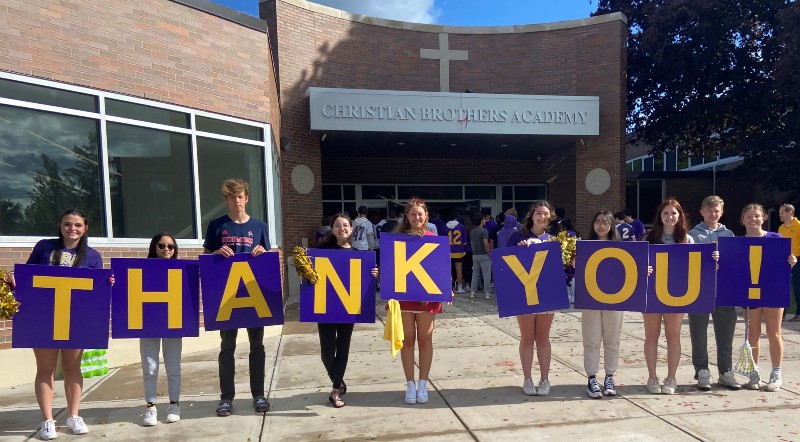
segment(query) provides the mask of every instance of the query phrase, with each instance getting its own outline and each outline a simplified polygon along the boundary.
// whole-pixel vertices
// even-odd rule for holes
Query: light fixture
[[[457,145],[457,143],[450,143],[451,148],[452,147],[456,147]]]
[[[325,141],[327,137],[327,133],[323,133],[321,137],[320,136],[320,141],[323,142]]]
[[[292,140],[290,137],[286,136],[281,136],[280,139],[280,147],[282,151],[289,151],[291,148],[292,144]]]
[[[405,144],[405,142],[397,142],[396,144],[399,146],[404,146]]]
[[[537,164],[542,164],[543,160],[542,156],[537,156],[536,155],[535,160]]]
[[[501,144],[500,147],[508,147],[508,144]]]

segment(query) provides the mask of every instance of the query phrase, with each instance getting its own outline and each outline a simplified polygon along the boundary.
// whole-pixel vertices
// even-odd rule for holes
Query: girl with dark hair
[[[345,404],[341,397],[347,393],[347,387],[344,381],[344,377],[348,362],[350,345],[354,323],[325,323],[319,322],[318,326],[321,358],[332,384],[332,390],[328,399],[335,408],[342,408]],[[339,213],[330,217],[331,233],[318,248],[342,250],[357,250],[352,247],[351,242],[353,231],[353,223],[350,217],[344,213]],[[372,275],[377,278],[378,270],[376,266],[372,271]]]
[[[618,364],[621,332],[623,321],[623,312],[607,310],[583,310],[581,316],[581,327],[584,351],[584,367],[588,377],[587,394],[590,398],[599,399],[604,395],[609,396],[616,396],[614,377]],[[609,210],[601,210],[594,215],[588,240],[620,241],[619,235],[615,225],[614,215]],[[599,360],[601,340],[603,344],[605,377],[602,385],[598,383],[596,376],[599,369]]]
[[[58,436],[52,410],[54,394],[54,374],[60,352],[64,376],[64,386],[68,412],[67,427],[75,434],[86,434],[89,430],[79,413],[83,382],[81,362],[84,349],[65,349],[33,348],[37,369],[34,386],[38,404],[43,418],[39,433],[42,440],[51,440]],[[103,268],[103,263],[100,254],[88,246],[87,236],[88,224],[83,212],[75,208],[64,211],[59,220],[59,238],[39,240],[25,264],[53,265],[71,267],[94,268]],[[14,285],[13,275],[10,275],[10,285]],[[114,283],[113,276],[108,279],[110,284]]]
[[[761,320],[763,315],[766,325],[766,333],[769,344],[769,350],[772,367],[766,391],[776,391],[782,387],[782,374],[781,367],[783,355],[783,343],[781,335],[781,325],[784,308],[777,308],[763,307],[747,309],[748,319],[750,325],[749,329],[748,340],[752,348],[753,358],[757,366],[760,354]],[[773,232],[765,232],[762,227],[768,218],[763,206],[753,203],[745,206],[742,211],[741,220],[746,229],[745,237],[781,238],[780,234]],[[745,384],[746,388],[756,390],[760,388],[760,375],[757,367],[755,372],[750,375],[749,382]],[[791,254],[788,258],[788,264],[793,268],[797,262],[797,257]]]
[[[549,335],[554,317],[554,312],[544,312],[516,316],[520,331],[519,353],[524,375],[523,393],[530,396],[536,395],[545,396],[550,393],[549,372],[551,357],[551,347]],[[527,246],[531,244],[549,241],[552,236],[547,232],[553,215],[553,206],[548,202],[543,200],[533,201],[530,209],[525,218],[521,228],[510,235],[506,246]],[[541,369],[541,376],[538,388],[533,384],[531,371],[533,363],[534,344]]]
[[[684,313],[643,313],[643,319],[645,331],[644,351],[648,372],[647,388],[650,393],[657,394],[674,394],[677,388],[676,374],[681,354],[680,334]],[[692,237],[688,235],[688,222],[682,207],[678,201],[673,198],[669,198],[659,205],[653,223],[653,227],[644,239],[651,244],[677,244],[694,243]],[[660,337],[662,318],[667,342],[667,364],[668,372],[662,388],[656,372],[656,366],[658,355],[658,342]]]
[[[159,365],[159,351],[163,352],[164,364],[167,372],[169,404],[165,421],[169,423],[179,422],[181,413],[179,403],[181,384],[181,368],[182,338],[140,338],[140,352],[142,364],[144,391],[146,406],[143,422],[143,426],[153,426],[158,423],[156,406]],[[163,232],[156,235],[151,240],[148,253],[148,258],[177,259],[178,247],[176,240],[170,233]]]
[[[399,301],[404,335],[403,346],[400,351],[403,368],[407,383],[405,402],[409,404],[428,402],[427,383],[433,356],[433,347],[432,340],[435,315],[442,312],[442,304],[437,302]],[[417,236],[434,235],[426,229],[429,217],[427,207],[423,199],[413,198],[405,204],[403,220],[397,224],[394,232]],[[419,383],[415,386],[414,353],[415,343],[419,346]]]

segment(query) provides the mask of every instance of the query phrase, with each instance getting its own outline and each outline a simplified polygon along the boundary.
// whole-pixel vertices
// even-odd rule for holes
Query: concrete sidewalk
[[[405,383],[400,361],[392,361],[387,342],[382,340],[383,302],[377,302],[379,319],[375,324],[357,324],[352,341],[344,409],[334,409],[328,401],[329,383],[320,359],[315,324],[297,323],[297,299],[289,299],[287,321],[280,336],[267,338],[267,380],[272,411],[264,415],[253,412],[248,387],[246,338],[237,350],[237,394],[232,417],[216,418],[214,411],[218,401],[217,350],[183,355],[182,422],[165,425],[166,399],[159,404],[159,425],[147,428],[141,426],[144,408],[140,364],[122,367],[99,379],[87,380],[81,413],[91,430],[86,436],[74,436],[67,431],[62,385],[57,385],[56,409],[60,440],[86,440],[98,438],[127,441],[151,440],[302,441],[343,440],[528,440],[534,437],[555,440],[670,440],[800,440],[800,430],[793,424],[800,402],[800,323],[784,322],[783,332],[785,347],[783,389],[777,392],[728,390],[715,386],[711,393],[696,390],[690,359],[688,324],[684,323],[682,345],[684,354],[678,374],[679,392],[674,396],[650,395],[644,387],[647,377],[642,348],[643,338],[641,314],[625,314],[620,365],[617,375],[619,397],[596,400],[587,398],[580,327],[580,312],[572,310],[556,314],[551,335],[553,355],[550,378],[552,389],[548,397],[527,397],[520,391],[523,380],[518,357],[518,329],[515,318],[498,319],[495,301],[458,300],[437,318],[429,404],[408,406],[404,402]],[[0,389],[0,441],[21,441],[34,437],[41,419],[31,385]],[[770,367],[766,339],[762,339],[761,375],[768,379]],[[662,337],[659,366],[660,378],[666,376],[666,345]],[[740,317],[733,348],[737,349],[743,341],[744,323]],[[159,392],[167,392],[163,367]],[[538,382],[538,365],[534,367],[534,380]],[[712,347],[709,360],[717,360]],[[714,343],[711,325],[709,343]]]

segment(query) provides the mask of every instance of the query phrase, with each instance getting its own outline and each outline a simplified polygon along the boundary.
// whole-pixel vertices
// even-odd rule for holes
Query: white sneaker
[[[458,285],[457,288],[458,289],[454,292],[461,294],[462,293],[466,293],[466,290],[464,289],[462,285]]]
[[[485,299],[487,300],[491,300],[492,299],[492,295],[488,293],[485,295]]]
[[[407,381],[407,389],[405,397],[405,403],[410,405],[411,404],[417,404],[417,390],[414,381]]]
[[[548,380],[541,380],[537,389],[537,396],[545,396],[549,395],[550,389],[550,385]]]
[[[167,410],[166,423],[174,423],[180,421],[181,418],[180,413],[181,413],[179,404],[170,404]]]
[[[777,391],[782,385],[782,375],[772,372],[769,381],[766,387],[766,391],[771,391],[769,392]]]
[[[416,399],[416,403],[420,404],[424,404],[428,402],[429,398],[428,397],[427,384],[427,380],[419,380],[418,385]]]
[[[719,384],[729,389],[734,390],[738,390],[742,388],[742,387],[735,378],[733,371],[729,371],[720,375],[718,381]]]
[[[660,384],[660,381],[658,377],[654,377],[656,378],[649,378],[647,382],[647,389],[649,393],[654,394],[661,394],[662,392],[662,388]]]
[[[710,373],[708,369],[702,369],[697,372],[697,382],[698,380],[697,386],[699,390],[704,391],[711,391],[711,377]]]
[[[158,423],[157,418],[157,410],[155,406],[147,406],[144,415],[143,426],[148,427],[156,425]]]
[[[758,371],[756,371],[750,375],[749,380],[745,386],[748,389],[754,390],[758,390],[760,387],[760,375]]]
[[[665,377],[664,383],[661,389],[661,393],[664,394],[670,395],[675,394],[675,393],[677,389],[677,383],[676,379],[666,378]]]
[[[54,439],[58,437],[58,433],[56,431],[56,420],[47,420],[43,422],[42,421],[39,433],[41,440],[50,440]]]
[[[89,432],[89,430],[83,419],[79,416],[72,416],[67,419],[67,426],[74,434],[79,435],[85,434]]]
[[[537,393],[536,388],[533,383],[531,379],[525,379],[523,386],[523,393],[529,396],[535,396]]]
[[[470,294],[470,298],[468,299],[476,299],[476,294],[477,293],[473,292]]]

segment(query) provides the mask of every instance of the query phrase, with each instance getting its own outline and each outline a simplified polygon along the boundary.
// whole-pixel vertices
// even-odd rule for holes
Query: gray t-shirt
[[[484,228],[479,226],[475,226],[472,230],[469,235],[470,235],[471,246],[473,255],[486,255],[487,253],[486,249],[485,249],[483,240],[488,238],[488,231]]]
[[[674,244],[676,243],[674,238],[672,234],[662,234],[661,239],[664,244]],[[692,236],[687,235],[686,238],[686,243],[688,244],[692,244],[695,242]]]

